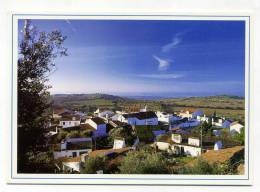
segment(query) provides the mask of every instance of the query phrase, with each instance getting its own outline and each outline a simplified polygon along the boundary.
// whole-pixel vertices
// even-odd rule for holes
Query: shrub
[[[143,150],[139,151],[135,151],[127,153],[126,157],[122,160],[121,165],[119,168],[121,174],[167,174],[170,172],[169,171],[166,160],[161,154],[148,152]]]
[[[133,144],[136,137],[133,133],[132,129],[128,128],[114,128],[109,131],[109,137],[111,145],[113,145],[113,143],[114,139],[121,138],[121,139],[125,139],[126,144],[127,146],[131,146]]]
[[[150,126],[135,126],[136,133],[140,141],[147,142],[152,141],[154,136],[152,131],[153,131],[152,127]]]
[[[84,174],[97,174],[95,173],[99,170],[104,170],[105,166],[105,164],[106,160],[105,157],[101,157],[97,156],[98,157],[89,157],[83,164],[80,172]]]
[[[228,170],[229,169],[228,164],[218,164],[216,163],[210,164],[206,161],[200,158],[199,158],[194,166],[190,167],[183,167],[177,170],[178,174],[191,174],[204,175],[211,174],[222,175],[227,174]]]

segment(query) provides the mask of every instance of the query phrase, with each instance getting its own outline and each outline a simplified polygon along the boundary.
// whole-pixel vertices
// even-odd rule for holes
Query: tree
[[[168,174],[169,172],[166,159],[159,153],[150,152],[142,150],[138,151],[136,151],[128,152],[125,158],[122,160],[121,165],[119,168],[121,174]]]
[[[240,132],[241,133],[236,133],[232,136],[234,140],[238,142],[242,145],[244,145],[245,141],[245,131],[244,127],[243,127]]]
[[[35,154],[42,150],[45,146],[45,142],[44,131],[49,120],[49,115],[48,111],[50,102],[50,95],[48,91],[50,86],[46,84],[48,81],[48,77],[55,68],[54,59],[59,56],[63,56],[67,55],[67,49],[62,46],[66,38],[60,32],[56,30],[49,33],[44,32],[40,32],[33,26],[29,20],[25,20],[22,39],[19,42],[18,74],[18,172],[30,172],[31,166],[28,160],[28,154],[31,153]]]
[[[128,127],[124,128],[114,128],[109,131],[109,134],[110,142],[113,143],[114,139],[125,139],[126,145],[131,145],[133,144],[136,137],[133,133],[132,129],[130,128],[132,127]]]
[[[81,173],[86,174],[96,174],[98,170],[103,170],[104,172],[106,159],[107,158],[98,156],[96,157],[89,157],[84,163],[80,171]]]

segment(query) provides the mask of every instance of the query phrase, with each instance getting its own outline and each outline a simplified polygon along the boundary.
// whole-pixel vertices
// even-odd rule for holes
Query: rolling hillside
[[[198,97],[178,98],[174,98],[155,100],[136,99],[128,98],[105,94],[60,94],[56,95],[52,95],[53,105],[60,105],[69,108],[73,110],[78,110],[86,112],[92,112],[99,108],[114,110],[136,111],[143,107],[147,105],[149,109],[154,111],[159,110],[169,112],[171,113],[190,108],[202,109],[207,115],[212,115],[216,111],[218,115],[222,115],[237,120],[244,121],[244,108],[245,102],[244,98],[235,96],[225,96],[227,95],[219,96]]]

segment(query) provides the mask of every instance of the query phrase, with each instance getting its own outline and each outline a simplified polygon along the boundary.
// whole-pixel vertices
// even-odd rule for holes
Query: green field
[[[123,110],[127,112],[137,111],[141,108],[147,105],[148,109],[155,111],[159,110],[164,111],[171,113],[190,108],[200,109],[203,110],[206,115],[210,116],[216,111],[217,115],[223,116],[244,122],[244,114],[245,102],[244,98],[240,97],[232,96],[219,96],[199,97],[179,98],[175,98],[155,100],[150,100],[132,99],[124,98],[116,96],[103,94],[82,94],[78,95],[53,95],[52,99],[55,105],[60,105],[68,108],[74,110],[78,110],[89,113],[93,113],[97,108],[113,110],[114,111],[119,110]]]

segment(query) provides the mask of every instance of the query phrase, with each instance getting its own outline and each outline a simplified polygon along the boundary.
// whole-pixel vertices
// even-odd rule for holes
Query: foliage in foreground
[[[222,164],[216,163],[211,164],[204,160],[200,158],[196,161],[196,162],[194,166],[191,166],[183,167],[177,170],[177,173],[180,174],[187,174],[206,175],[221,175],[234,174],[234,172],[231,168],[229,164],[227,163]]]
[[[45,141],[45,129],[49,120],[49,103],[50,95],[48,89],[51,87],[45,83],[48,81],[48,76],[53,70],[55,66],[53,62],[56,57],[67,55],[67,49],[62,46],[66,38],[58,31],[53,31],[49,33],[41,32],[37,31],[35,27],[31,25],[30,21],[25,20],[22,39],[19,42],[18,76],[18,173],[25,173],[34,171],[30,165],[30,162],[31,152],[35,157],[39,151],[47,151],[44,145]]]
[[[98,170],[103,170],[105,169],[106,159],[105,157],[101,157],[97,156],[98,157],[89,157],[83,164],[81,171],[81,173],[86,174],[96,174]]]
[[[169,171],[167,163],[165,158],[160,154],[152,152],[153,153],[146,151],[143,150],[139,151],[134,151],[127,153],[126,157],[122,160],[121,165],[119,168],[121,174],[169,174]]]

